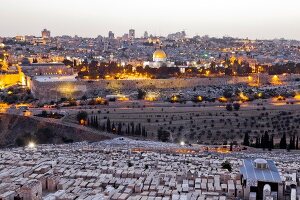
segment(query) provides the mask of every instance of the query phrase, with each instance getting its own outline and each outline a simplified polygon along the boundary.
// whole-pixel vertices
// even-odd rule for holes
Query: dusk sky
[[[236,37],[248,37],[252,39],[270,39],[279,38],[296,39],[300,40],[300,0],[179,0],[68,0],[1,0],[1,9],[0,13],[1,23],[0,36],[33,35],[40,35],[43,28],[51,30],[52,35],[73,35],[95,37],[99,35],[107,36],[109,30],[113,31],[117,36],[122,35],[131,28],[135,29],[137,36],[141,36],[146,29],[149,34],[158,35],[166,35],[169,33],[186,30],[188,36],[199,35],[207,35],[221,37],[225,35]]]

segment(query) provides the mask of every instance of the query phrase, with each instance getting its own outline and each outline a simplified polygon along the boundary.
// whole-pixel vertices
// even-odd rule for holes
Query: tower
[[[109,39],[114,39],[114,37],[115,37],[113,32],[111,31],[109,31],[108,36]]]
[[[42,29],[41,35],[42,33],[42,38],[45,39],[49,39],[51,36],[51,32],[49,30],[45,29],[43,31]]]
[[[146,38],[146,40],[149,36],[147,31],[145,31],[144,34],[144,38]]]
[[[129,32],[129,39],[134,39],[135,37],[135,30],[134,29],[130,29]]]

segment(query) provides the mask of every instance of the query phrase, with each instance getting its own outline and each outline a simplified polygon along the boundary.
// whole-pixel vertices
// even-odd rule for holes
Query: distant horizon
[[[132,28],[136,30],[137,37],[141,37],[146,30],[150,34],[161,36],[167,36],[167,34],[185,30],[189,37],[197,35],[203,36],[207,35],[220,38],[224,36],[229,36],[235,38],[244,38],[264,40],[270,40],[283,38],[289,40],[300,40],[300,28],[299,24],[300,14],[298,10],[300,6],[300,1],[290,0],[276,0],[270,1],[253,0],[250,2],[243,0],[214,0],[208,1],[190,0],[182,1],[178,0],[168,1],[154,0],[150,1],[140,0],[71,0],[42,0],[42,4],[40,0],[11,0],[2,2],[2,9],[0,13],[0,17],[2,21],[0,32],[0,37],[14,37],[20,35],[32,35],[39,36],[42,29],[47,28],[53,36],[60,36],[64,35],[94,38],[100,35],[107,36],[109,31],[113,31],[116,36],[121,36]]]
[[[282,39],[290,41],[300,41],[300,39],[286,38],[283,37],[279,38],[256,38],[242,37],[229,35],[217,36],[205,34],[203,35],[191,35],[187,34],[186,37],[187,38],[192,38],[197,36],[202,37],[207,36],[210,38],[219,38],[228,37],[236,39],[240,39],[257,40],[280,40]],[[56,37],[60,37],[65,36],[74,37],[76,36],[82,38],[96,38],[99,36],[100,36],[108,38],[108,33],[104,35],[99,34],[96,36],[84,36],[76,34],[71,35],[67,34],[53,35],[52,31],[50,29],[44,28],[40,31],[40,32],[44,29],[46,29],[51,32],[51,36],[52,38]],[[37,34],[21,34],[9,36],[4,36],[0,35],[0,38],[13,38],[17,36],[28,36],[41,37],[41,33]],[[149,39],[151,34],[154,37],[166,37],[170,34],[176,33],[182,31],[177,31],[169,33],[168,33],[165,35],[154,35],[147,31],[148,33],[148,37]],[[125,32],[121,35],[117,35],[112,31],[115,35],[115,39],[120,38],[125,34],[128,34],[128,32]],[[143,35],[136,35],[135,39],[136,38],[143,38]]]

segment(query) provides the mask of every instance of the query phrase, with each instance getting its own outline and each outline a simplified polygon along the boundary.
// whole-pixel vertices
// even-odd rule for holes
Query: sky
[[[43,28],[48,28],[53,36],[62,35],[76,35],[86,37],[96,37],[99,35],[107,36],[110,30],[114,32],[117,36],[121,36],[131,28],[136,29],[136,36],[142,36],[145,30],[154,35],[166,35],[169,33],[185,30],[188,36],[201,35],[199,36],[207,35],[217,37],[229,36],[254,39],[271,39],[278,38],[295,39],[300,40],[300,0],[150,0],[35,0],[0,0],[1,5],[0,14],[1,23],[0,32],[0,36],[33,35],[39,36]]]

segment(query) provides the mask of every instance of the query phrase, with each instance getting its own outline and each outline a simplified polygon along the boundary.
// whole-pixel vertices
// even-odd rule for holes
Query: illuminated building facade
[[[30,64],[21,66],[24,73],[28,76],[32,76],[57,75],[73,75],[74,73],[73,68],[68,67],[63,64],[65,63],[32,63]]]

